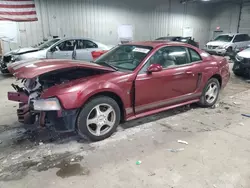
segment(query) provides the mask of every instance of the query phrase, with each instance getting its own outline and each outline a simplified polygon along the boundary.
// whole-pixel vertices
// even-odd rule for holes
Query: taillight
[[[91,52],[93,59],[95,59],[99,57],[103,54],[107,52],[107,50],[101,50],[99,51],[93,51]]]

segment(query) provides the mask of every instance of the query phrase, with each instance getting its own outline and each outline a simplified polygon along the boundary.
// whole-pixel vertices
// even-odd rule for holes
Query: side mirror
[[[150,73],[154,72],[158,72],[162,71],[163,67],[159,64],[152,64],[148,67],[147,72]]]

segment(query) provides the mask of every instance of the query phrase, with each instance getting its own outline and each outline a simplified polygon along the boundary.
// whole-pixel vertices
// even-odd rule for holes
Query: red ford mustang
[[[65,60],[47,60],[31,61],[13,63],[9,68],[16,78],[21,79],[24,86],[12,85],[16,92],[8,92],[8,100],[16,101],[20,104],[17,113],[19,121],[26,124],[33,124],[37,118],[42,126],[52,126],[58,131],[77,131],[80,136],[89,138],[94,141],[102,140],[110,136],[116,129],[120,122],[130,120],[159,112],[180,106],[198,102],[201,106],[208,107],[213,106],[216,102],[221,88],[225,87],[230,77],[228,61],[222,57],[212,56],[190,45],[182,43],[154,41],[156,42],[142,42],[119,45],[100,57],[94,62],[90,63],[84,62]]]

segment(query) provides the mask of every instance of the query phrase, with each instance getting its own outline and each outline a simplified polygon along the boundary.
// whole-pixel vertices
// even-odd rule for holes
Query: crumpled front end
[[[17,111],[18,121],[25,124],[33,124],[37,121],[40,126],[52,126],[58,131],[63,132],[74,131],[79,108],[76,104],[80,104],[75,97],[76,97],[82,93],[83,83],[90,78],[113,71],[112,69],[89,63],[72,62],[64,60],[59,60],[55,62],[54,60],[44,60],[34,61],[30,60],[22,63],[13,63],[9,69],[17,79],[21,80],[22,86],[11,84],[15,91],[16,92],[8,92],[8,100],[19,102],[19,108]],[[69,103],[73,100],[74,97],[73,103]]]
[[[16,92],[8,92],[8,100],[19,102],[19,107],[17,110],[17,115],[19,123],[28,124],[34,124],[36,121],[41,127],[50,126],[54,127],[56,131],[61,132],[67,132],[74,131],[74,127],[77,114],[78,110],[77,109],[69,110],[64,110],[61,105],[57,98],[41,99],[39,91],[31,92],[27,91],[25,88],[21,88],[16,85],[12,85]]]

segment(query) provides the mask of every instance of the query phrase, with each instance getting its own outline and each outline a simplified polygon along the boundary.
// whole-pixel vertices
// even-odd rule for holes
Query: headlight
[[[237,54],[235,58],[237,61],[243,61],[241,60],[245,59]]]
[[[20,59],[21,58],[17,55],[15,55],[11,57],[11,62],[19,61]]]
[[[59,102],[58,99],[54,98],[48,98],[50,99],[46,99],[34,100],[33,102],[33,106],[34,110],[41,111],[56,111],[61,110],[61,107]]]

